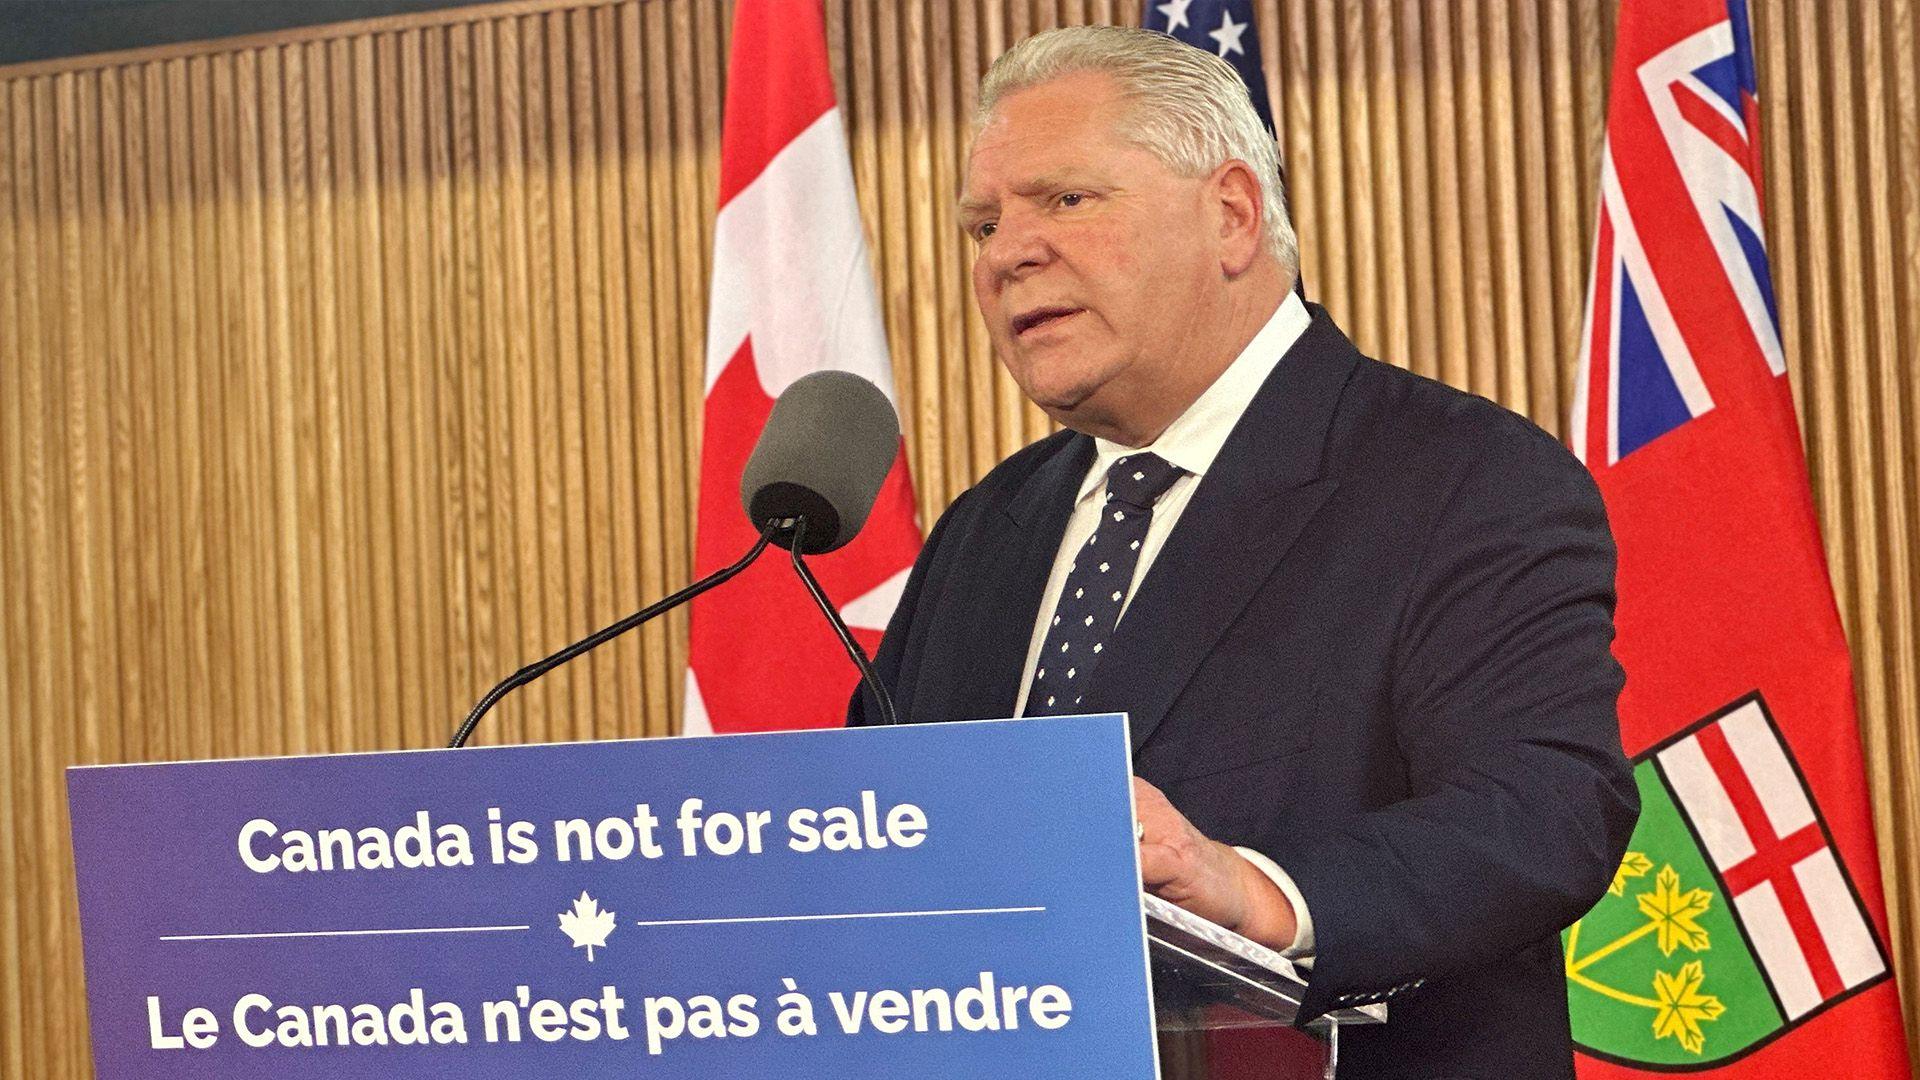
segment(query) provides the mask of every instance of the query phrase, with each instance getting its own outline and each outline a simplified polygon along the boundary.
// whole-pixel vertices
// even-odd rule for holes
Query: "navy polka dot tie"
[[[1093,673],[1117,625],[1152,518],[1152,506],[1184,471],[1155,455],[1138,453],[1119,458],[1107,473],[1107,498],[1096,529],[1073,559],[1036,665],[1025,712],[1029,716],[1064,715],[1082,711],[1082,703]]]

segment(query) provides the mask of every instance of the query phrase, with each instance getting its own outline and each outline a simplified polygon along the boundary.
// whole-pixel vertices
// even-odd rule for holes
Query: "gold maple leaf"
[[[1655,972],[1653,989],[1660,1003],[1652,1024],[1655,1038],[1674,1038],[1689,1052],[1698,1055],[1704,1052],[1704,1036],[1700,1024],[1718,1019],[1725,1010],[1717,996],[1699,993],[1704,977],[1703,962],[1695,960],[1686,964],[1676,973]]]
[[[1645,854],[1635,851],[1627,851],[1613,877],[1609,890],[1612,895],[1618,896],[1623,895],[1627,879],[1643,876],[1652,869],[1652,862]]]
[[[1709,935],[1695,920],[1709,909],[1712,894],[1703,889],[1696,888],[1685,892],[1680,891],[1678,873],[1669,865],[1663,867],[1657,877],[1655,890],[1636,894],[1640,910],[1651,919],[1658,932],[1658,943],[1664,955],[1671,956],[1676,947],[1683,945],[1695,953],[1709,948]]]
[[[593,951],[596,947],[605,947],[607,938],[615,929],[615,912],[600,910],[596,900],[583,891],[570,910],[559,914],[559,928],[571,939],[573,947],[586,947],[589,962],[594,960]]]

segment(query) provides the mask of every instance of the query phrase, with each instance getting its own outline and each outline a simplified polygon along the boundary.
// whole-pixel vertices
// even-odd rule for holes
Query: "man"
[[[1145,887],[1177,904],[1312,964],[1306,1016],[1343,1004],[1389,999],[1390,1022],[1345,1041],[1342,1077],[1570,1076],[1573,1065],[1557,935],[1607,889],[1638,811],[1614,715],[1622,674],[1610,654],[1614,552],[1597,492],[1578,462],[1532,424],[1485,401],[1360,356],[1324,313],[1292,295],[1298,258],[1276,189],[1276,151],[1227,65],[1162,35],[1105,27],[1042,33],[1002,56],[986,77],[960,211],[976,247],[973,287],[998,357],[1026,394],[1068,429],[1018,452],[957,500],[931,533],[875,662],[906,719],[917,721],[1128,711],[1132,720]],[[848,722],[867,721],[857,695]]]

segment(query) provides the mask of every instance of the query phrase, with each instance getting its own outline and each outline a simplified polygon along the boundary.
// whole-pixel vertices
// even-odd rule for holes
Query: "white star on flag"
[[[1244,53],[1241,37],[1250,24],[1235,24],[1229,11],[1222,11],[1222,25],[1217,29],[1209,32],[1208,36],[1214,39],[1218,44],[1218,55],[1223,59],[1230,53]]]
[[[1164,15],[1168,21],[1167,32],[1170,34],[1179,29],[1188,26],[1187,9],[1194,0],[1168,0],[1170,2],[1158,5],[1156,9]]]

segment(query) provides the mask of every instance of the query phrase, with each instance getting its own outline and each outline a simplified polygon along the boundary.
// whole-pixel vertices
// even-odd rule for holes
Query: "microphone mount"
[[[603,629],[586,638],[522,668],[497,685],[474,707],[449,743],[448,748],[461,748],[485,714],[509,692],[538,678],[554,668],[737,576],[757,560],[773,540],[778,529],[777,523],[769,521],[750,551],[738,561]]]
[[[873,669],[869,658],[864,649],[852,635],[848,627],[811,572],[802,555],[807,522],[805,515],[769,523],[769,536],[776,529],[782,531],[791,530],[792,540],[790,551],[793,568],[816,604],[826,617],[843,647],[861,675],[862,681],[876,706],[881,726],[897,725],[897,717],[891,697]]]
[[[483,717],[507,694],[579,656],[737,576],[755,562],[772,543],[789,548],[793,568],[859,672],[865,689],[875,704],[880,725],[897,725],[897,716],[892,699],[872,667],[871,661],[815,578],[803,557],[808,520],[805,515],[767,518],[755,544],[740,560],[542,659],[525,666],[495,686],[474,707],[449,743],[447,748],[462,748]]]

